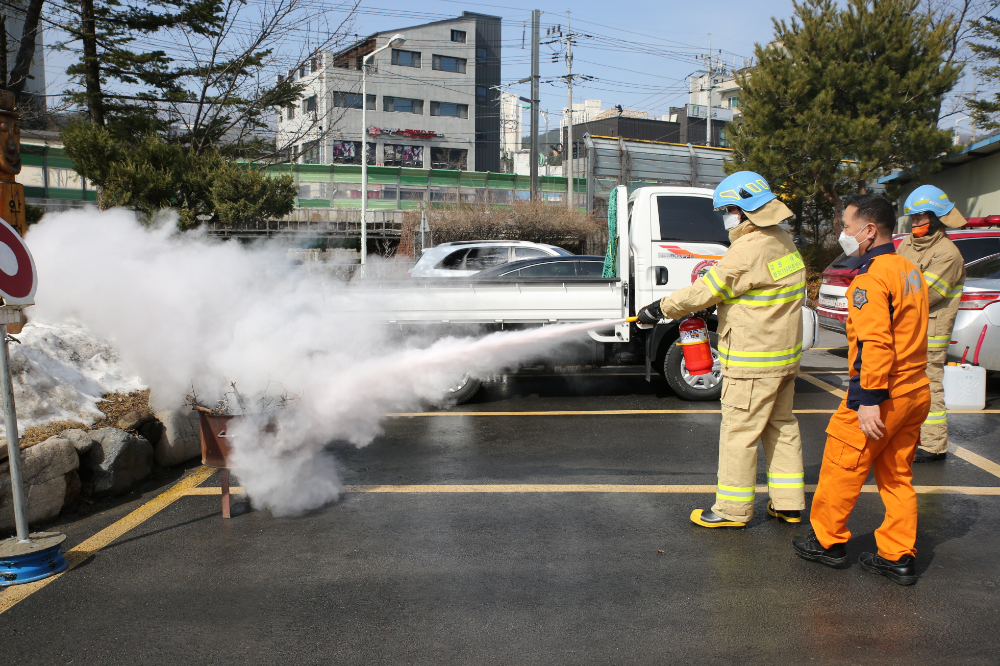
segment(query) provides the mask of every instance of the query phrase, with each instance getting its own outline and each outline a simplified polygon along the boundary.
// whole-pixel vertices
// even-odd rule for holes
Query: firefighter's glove
[[[638,310],[637,317],[639,323],[648,326],[652,326],[659,322],[664,317],[660,305],[660,301],[656,301]]]

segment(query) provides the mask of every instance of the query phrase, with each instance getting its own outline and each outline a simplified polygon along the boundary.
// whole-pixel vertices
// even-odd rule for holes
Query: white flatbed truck
[[[633,316],[640,307],[693,283],[724,255],[729,243],[721,215],[712,209],[712,189],[671,186],[641,187],[628,196],[627,187],[618,186],[617,230],[619,236],[616,278],[587,277],[399,280],[358,287],[379,290],[388,323],[401,326],[437,324],[446,328],[475,324],[494,330],[542,325],[620,319]],[[720,366],[715,348],[717,319],[713,311],[706,316],[716,364],[711,374],[693,376],[687,373],[677,341],[679,320],[666,320],[646,331],[631,323],[620,323],[605,330],[591,330],[592,351],[584,361],[590,365],[645,365],[647,381],[653,371],[661,373],[678,396],[688,400],[716,400],[721,392]],[[817,318],[811,308],[803,307],[803,350],[809,349],[818,335]],[[480,382],[475,378],[467,378],[451,390],[456,403],[467,401],[479,390]]]

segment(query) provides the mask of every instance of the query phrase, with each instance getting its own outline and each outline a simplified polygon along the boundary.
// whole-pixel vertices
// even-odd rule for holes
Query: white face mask
[[[740,215],[732,213],[727,210],[723,212],[723,217],[724,227],[727,231],[733,229],[741,223]]]
[[[856,237],[847,235],[843,230],[838,238],[838,241],[846,255],[853,257],[860,256],[860,244]],[[867,229],[867,225],[862,231],[858,232],[858,234],[862,233]]]

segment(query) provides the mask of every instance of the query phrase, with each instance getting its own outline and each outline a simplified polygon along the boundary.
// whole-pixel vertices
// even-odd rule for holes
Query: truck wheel
[[[709,337],[712,348],[713,364],[712,372],[702,375],[690,375],[687,371],[684,361],[682,347],[675,341],[669,348],[665,356],[663,367],[664,376],[668,384],[678,397],[685,400],[696,401],[712,401],[720,399],[722,387],[721,365],[717,351],[718,337],[716,333],[709,331]]]
[[[444,391],[445,399],[447,403],[458,405],[466,403],[474,397],[481,387],[481,380],[473,378],[466,374],[462,379],[453,386]]]

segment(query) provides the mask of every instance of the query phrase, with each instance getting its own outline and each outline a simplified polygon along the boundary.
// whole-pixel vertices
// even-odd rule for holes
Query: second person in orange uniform
[[[885,519],[875,534],[879,553],[861,553],[860,566],[905,586],[916,582],[915,555],[917,500],[912,484],[911,466],[930,403],[929,381],[926,374],[928,303],[927,285],[918,268],[895,252],[891,235],[897,219],[892,204],[878,195],[862,195],[848,199],[844,215],[844,231],[840,240],[846,254],[863,258],[848,293],[849,390],[830,422],[818,486],[813,498],[810,517],[813,533],[793,538],[793,547],[800,557],[838,568],[848,562],[845,545],[852,535],[846,524],[871,468],[885,507]]]

